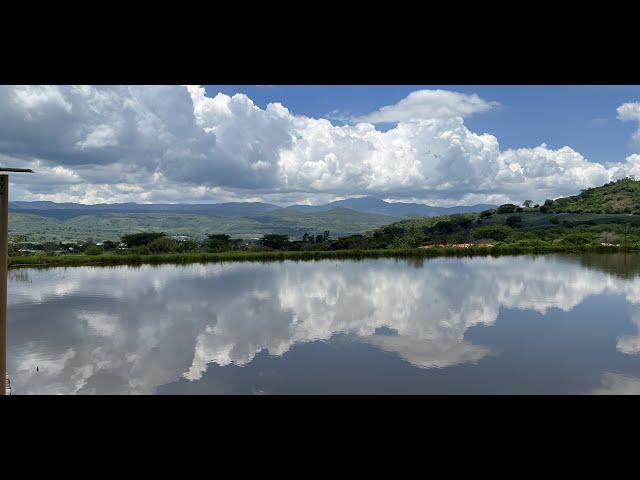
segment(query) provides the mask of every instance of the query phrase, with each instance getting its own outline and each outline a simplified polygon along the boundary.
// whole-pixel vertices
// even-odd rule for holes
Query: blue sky
[[[632,152],[629,139],[638,126],[631,122],[622,122],[616,118],[616,108],[621,104],[640,101],[640,86],[469,86],[459,85],[367,86],[287,86],[206,86],[206,92],[212,96],[219,92],[229,95],[244,93],[263,109],[269,102],[280,102],[294,114],[310,116],[316,118],[325,117],[335,110],[354,115],[362,115],[373,111],[384,105],[395,104],[413,91],[423,89],[443,89],[469,94],[475,93],[486,100],[500,102],[500,107],[487,112],[473,115],[464,121],[472,131],[492,134],[499,138],[501,149],[531,147],[545,143],[551,148],[555,149],[568,145],[593,161],[601,163],[622,160]],[[392,125],[380,125],[379,129],[386,129]],[[334,118],[333,123],[341,124]]]

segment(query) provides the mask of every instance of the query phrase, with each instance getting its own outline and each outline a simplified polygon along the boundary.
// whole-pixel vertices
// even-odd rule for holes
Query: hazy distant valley
[[[258,237],[266,233],[288,234],[293,238],[300,238],[305,233],[320,233],[328,229],[333,237],[361,233],[407,217],[445,215],[454,213],[475,212],[494,207],[486,204],[457,207],[435,207],[421,204],[403,203],[392,203],[370,197],[337,201],[318,206],[296,205],[285,207],[264,203],[246,202],[211,204],[138,204],[134,203],[86,205],[73,203],[35,202],[10,202],[9,235],[26,235],[30,241],[57,240],[83,240],[89,237],[102,240],[116,240],[128,233],[147,231],[161,231],[171,235],[185,235],[195,238],[201,238],[210,233],[224,233],[237,237]]]

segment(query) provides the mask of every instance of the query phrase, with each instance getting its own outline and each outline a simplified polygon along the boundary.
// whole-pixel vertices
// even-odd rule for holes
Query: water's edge
[[[223,262],[263,261],[335,259],[382,258],[420,258],[489,256],[559,253],[625,253],[638,251],[627,248],[611,247],[591,247],[587,246],[542,248],[511,246],[496,246],[491,248],[479,246],[465,249],[455,248],[417,248],[374,250],[301,251],[233,252],[137,255],[80,255],[36,257],[9,257],[8,268],[72,266],[102,266],[125,265],[158,264],[210,263]]]

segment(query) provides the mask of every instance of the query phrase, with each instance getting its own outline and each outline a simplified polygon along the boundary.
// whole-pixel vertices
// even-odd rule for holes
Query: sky
[[[11,200],[47,200],[59,202],[102,203],[128,202],[151,203],[261,201],[283,205],[296,203],[317,204],[344,198],[369,195],[392,201],[409,201],[442,206],[537,201],[568,195],[629,175],[640,175],[640,86],[477,86],[459,85],[363,86],[4,86],[0,86],[0,165],[31,168],[37,173],[11,175]]]

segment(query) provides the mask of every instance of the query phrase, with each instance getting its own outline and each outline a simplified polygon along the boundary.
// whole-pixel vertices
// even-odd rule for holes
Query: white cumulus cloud
[[[361,116],[357,120],[371,123],[404,122],[418,119],[435,118],[467,117],[475,113],[485,112],[498,104],[494,102],[488,102],[475,94],[469,95],[456,92],[438,89],[434,90],[425,89],[412,92],[405,98],[393,105],[383,106],[378,110],[367,115]]]
[[[640,149],[640,102],[630,102],[622,105],[617,108],[618,119],[622,121],[634,121],[638,122],[638,128],[632,136],[632,144],[636,147]]]
[[[634,155],[615,163],[604,165],[586,158],[568,145],[555,150],[543,145],[501,150],[499,139],[490,133],[472,131],[465,123],[465,117],[490,110],[496,103],[487,99],[454,91],[419,89],[393,105],[384,106],[345,125],[336,125],[330,120],[295,114],[278,102],[261,108],[244,94],[209,96],[201,86],[0,86],[0,164],[35,168],[38,173],[25,177],[12,176],[14,199],[68,201],[91,203],[127,201],[149,202],[258,200],[285,203],[310,203],[360,195],[371,195],[394,200],[409,200],[441,205],[522,201],[525,197],[537,201],[569,194],[627,175],[640,173],[640,156]],[[618,109],[618,118],[633,121],[640,119],[639,103],[628,103]],[[375,124],[386,122],[397,123],[392,129],[380,130]]]

